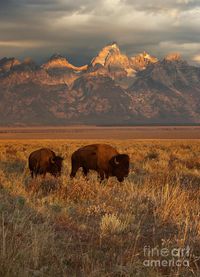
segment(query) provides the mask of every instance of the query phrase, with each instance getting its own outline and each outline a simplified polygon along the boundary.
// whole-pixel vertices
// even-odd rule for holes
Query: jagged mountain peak
[[[66,57],[65,57],[59,53],[56,53],[52,54],[52,55],[49,60],[54,60],[61,59],[65,59],[66,61]]]
[[[0,73],[1,71],[5,72],[9,71],[15,66],[20,64],[20,61],[13,57],[7,58],[8,57],[4,57],[4,58],[0,60]]]
[[[7,58],[9,57],[5,57],[1,59],[0,60],[0,66],[3,66],[4,64],[9,62],[14,63],[19,63],[21,62],[14,57],[11,57]]]
[[[56,53],[55,55],[54,53],[46,63],[41,66],[46,69],[57,68],[67,67],[72,66],[65,57],[61,55]]]
[[[87,69],[87,65],[81,66],[82,67],[77,67],[73,65],[68,61],[66,57],[61,55],[62,54],[56,53],[54,54],[53,54],[47,62],[48,63],[43,64],[42,67],[43,68],[47,70],[52,69],[57,69],[55,68],[61,69],[59,68],[65,69],[63,68],[70,69],[76,71],[80,71],[85,70]]]
[[[139,70],[142,70],[146,68],[147,66],[147,65],[158,62],[158,59],[156,57],[152,56],[148,53],[145,51],[141,53],[140,53],[135,56],[131,57],[132,62],[134,67]]]
[[[119,47],[116,42],[112,42],[114,43],[109,44],[102,48],[95,58],[92,60],[91,65],[94,66],[97,64],[100,64],[104,66],[106,65],[106,61],[108,60],[110,56],[115,55],[121,55],[121,53]]]
[[[127,76],[131,76],[134,74],[134,70],[131,65],[131,61],[129,57],[121,52],[119,47],[117,43],[115,42],[111,42],[113,43],[108,44],[100,50],[98,54],[92,61],[90,65],[90,69],[92,67],[94,71],[98,70],[100,68],[102,71],[102,67],[107,70],[112,78],[119,78]]]
[[[145,51],[142,53],[138,54],[138,56],[142,57],[147,60],[150,60],[152,62],[157,62],[158,60],[156,57],[152,56],[148,53]]]
[[[0,72],[7,73],[26,71],[34,71],[38,69],[39,69],[39,67],[32,59],[28,57],[26,58],[21,62],[17,59],[13,57],[11,58],[4,58],[1,60],[0,61]]]
[[[15,71],[34,71],[39,69],[39,67],[31,58],[27,57],[28,58],[25,58],[23,62],[20,63],[15,65],[13,68]]]
[[[133,57],[129,57],[121,52],[118,44],[114,42],[105,46],[93,60],[93,64],[90,64],[87,70],[83,70],[70,64],[66,57],[56,53],[41,67],[36,65],[29,59],[21,63],[14,58],[5,58],[0,61],[0,121],[4,124],[14,124],[18,122],[25,124],[58,124],[63,125],[71,123],[111,124],[158,123],[163,124],[200,122],[200,68],[188,64],[177,54],[169,55],[160,61],[145,51]]]
[[[109,43],[103,48],[107,47],[112,49],[116,49],[119,50],[119,46],[117,42],[113,41],[115,42]]]
[[[173,53],[170,53],[165,56],[164,60],[167,61],[181,61],[182,59],[181,54],[177,52]]]

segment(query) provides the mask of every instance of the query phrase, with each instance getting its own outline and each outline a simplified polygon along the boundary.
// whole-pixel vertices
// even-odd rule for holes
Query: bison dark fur
[[[77,170],[82,167],[84,175],[87,176],[89,170],[93,170],[97,171],[100,176],[101,180],[110,176],[115,176],[119,182],[123,182],[124,178],[128,176],[129,172],[129,156],[126,154],[119,154],[117,150],[111,146],[106,144],[91,144],[93,145],[88,145],[79,149],[73,153],[71,158],[72,168],[71,172],[70,177],[75,177]]]
[[[31,173],[32,179],[34,176],[37,177],[37,175],[43,175],[45,178],[46,173],[49,173],[53,175],[54,176],[60,176],[61,174],[62,164],[63,158],[59,156],[55,156],[57,155],[51,150],[47,148],[42,148],[31,153],[29,157],[29,168]]]

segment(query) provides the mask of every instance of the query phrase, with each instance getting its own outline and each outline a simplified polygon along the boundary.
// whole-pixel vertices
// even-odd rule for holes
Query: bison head
[[[62,167],[63,158],[59,156],[54,156],[56,157],[51,158],[50,163],[50,171],[52,175],[56,176],[56,177],[61,175],[61,171]]]
[[[121,182],[125,179],[124,178],[128,176],[129,172],[129,156],[125,154],[118,154],[111,158],[110,163],[112,170],[112,175],[117,177],[118,181]]]

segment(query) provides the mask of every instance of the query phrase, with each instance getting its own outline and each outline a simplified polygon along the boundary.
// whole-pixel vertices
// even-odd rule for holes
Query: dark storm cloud
[[[175,1],[169,0],[164,1],[158,0],[150,1],[142,0],[138,1],[130,0],[73,0],[0,0],[0,58],[3,56],[14,56],[16,55],[20,57],[31,56],[39,60],[46,58],[54,52],[59,52],[71,57],[71,61],[77,64],[81,64],[89,61],[98,51],[105,44],[112,41],[117,41],[125,52],[132,55],[145,50],[154,55],[163,56],[169,51],[179,51],[187,58],[191,60],[199,54],[200,38],[199,23],[200,25],[200,3],[196,0],[179,0]]]
[[[56,0],[41,0],[43,1],[35,0],[1,0],[0,5],[0,13],[3,17],[7,11],[11,14],[16,13],[14,14],[19,14],[25,12],[25,11],[29,12],[31,10],[32,12],[36,12],[40,14],[47,13],[58,13],[56,12],[64,13],[68,13],[75,12],[82,13],[89,12],[96,8],[98,4],[102,2],[101,0],[94,1],[90,0],[80,0],[72,1],[66,0],[68,1]]]

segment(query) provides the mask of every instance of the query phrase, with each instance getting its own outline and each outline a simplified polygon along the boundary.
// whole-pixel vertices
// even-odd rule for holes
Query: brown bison
[[[41,175],[45,176],[47,172],[53,175],[54,176],[60,176],[61,174],[62,164],[63,158],[59,156],[55,156],[57,155],[51,150],[47,148],[42,148],[31,153],[29,157],[29,167],[31,174],[32,179],[34,176],[34,174],[36,178],[38,174]]]
[[[94,170],[98,172],[102,181],[105,177],[107,178],[110,176],[116,176],[119,182],[123,182],[124,178],[128,176],[129,172],[129,156],[125,154],[119,154],[117,150],[110,145],[102,144],[91,144],[93,145],[88,145],[78,149],[78,150],[73,153],[71,158],[72,168],[71,172],[70,177],[75,177],[77,171],[81,166],[86,177],[89,171],[90,170]]]

